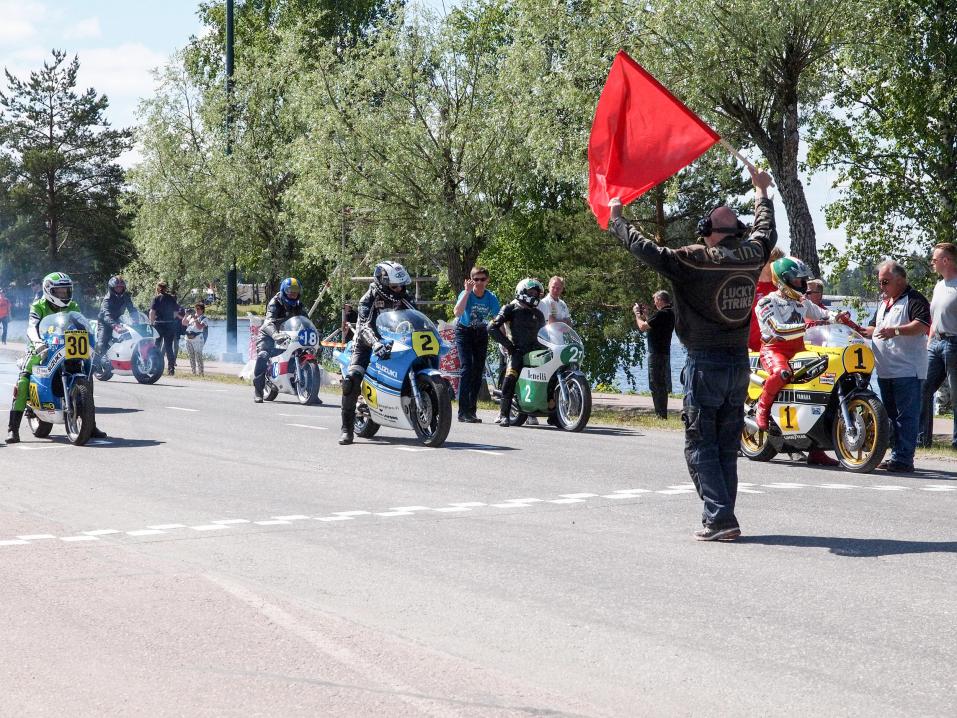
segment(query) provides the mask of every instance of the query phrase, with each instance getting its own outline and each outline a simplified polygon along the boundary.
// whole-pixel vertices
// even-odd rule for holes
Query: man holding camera
[[[638,329],[647,335],[648,363],[648,378],[655,414],[662,419],[667,419],[667,407],[668,397],[672,390],[670,354],[672,336],[675,326],[675,319],[669,292],[661,290],[653,294],[653,301],[657,311],[649,321],[643,305],[635,304],[633,308]]]

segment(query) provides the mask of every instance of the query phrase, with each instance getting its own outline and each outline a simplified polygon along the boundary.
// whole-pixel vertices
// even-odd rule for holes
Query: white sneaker
[[[539,424],[537,417],[531,415],[527,417],[526,421],[526,425],[531,426],[538,426]]]

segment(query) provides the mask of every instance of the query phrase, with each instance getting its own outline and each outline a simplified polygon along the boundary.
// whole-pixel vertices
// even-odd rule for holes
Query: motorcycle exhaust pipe
[[[750,416],[746,415],[744,419],[745,426],[750,432],[754,433],[758,433],[760,430],[754,418]]]
[[[750,373],[750,382],[758,386],[763,386],[765,382],[765,379],[754,373]]]

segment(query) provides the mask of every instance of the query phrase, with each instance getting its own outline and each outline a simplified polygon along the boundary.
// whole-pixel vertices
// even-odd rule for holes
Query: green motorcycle
[[[590,386],[579,365],[585,353],[583,343],[579,335],[569,326],[563,323],[552,323],[539,330],[537,340],[544,348],[527,353],[524,358],[524,365],[518,380],[510,412],[512,426],[522,426],[529,416],[547,417],[553,414],[558,426],[567,431],[578,432],[585,428],[590,417],[592,400]],[[501,368],[492,366],[494,359],[490,358],[486,365],[486,380],[490,396],[497,403],[501,403]]]

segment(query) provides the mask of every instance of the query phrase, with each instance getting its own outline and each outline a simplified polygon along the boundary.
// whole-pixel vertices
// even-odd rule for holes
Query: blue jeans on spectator
[[[921,402],[923,380],[916,377],[878,379],[881,396],[894,432],[894,442],[891,457],[892,461],[909,466],[913,466],[914,454],[917,443],[920,418]]]
[[[750,371],[747,347],[689,350],[682,374],[685,395],[682,418],[686,428],[685,455],[690,475],[704,504],[702,524],[719,529],[738,526],[735,510],[737,487],[737,458],[744,421],[744,404],[748,388]]]
[[[920,420],[920,431],[918,441],[922,446],[931,446],[933,431],[933,405],[934,395],[944,381],[949,381],[952,401],[957,401],[957,337],[932,338],[928,348],[928,373],[923,385]],[[952,432],[952,446],[957,447],[957,411]]]
[[[458,414],[459,418],[475,416],[477,409],[477,400],[483,377],[489,339],[486,326],[472,327],[456,325],[455,339],[461,370],[458,399]]]

